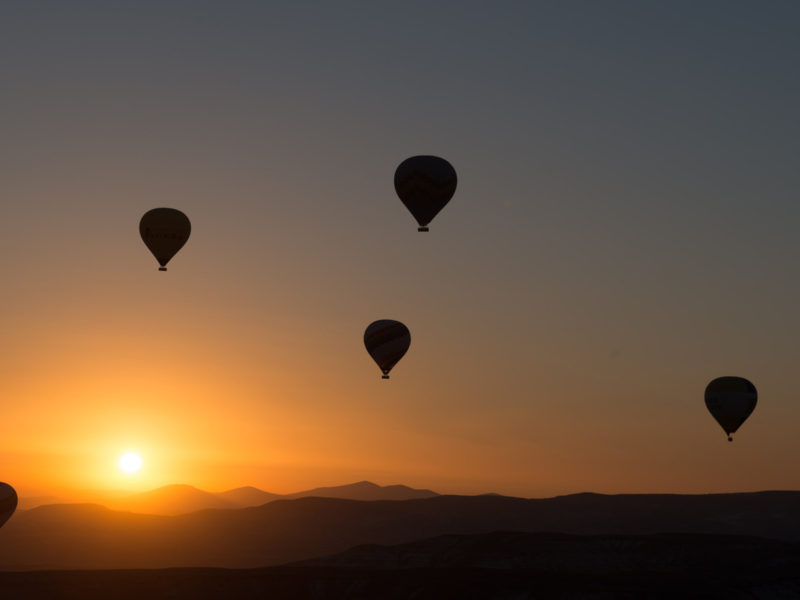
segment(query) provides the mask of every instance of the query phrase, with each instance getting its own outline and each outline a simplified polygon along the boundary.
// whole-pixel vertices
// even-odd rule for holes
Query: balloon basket
[[[418,232],[428,232],[429,230],[430,229],[426,226],[424,227],[418,227]]]
[[[167,268],[165,267],[159,267],[158,271],[167,271]]]
[[[380,378],[385,379],[389,379],[389,375],[382,375],[382,377]]]

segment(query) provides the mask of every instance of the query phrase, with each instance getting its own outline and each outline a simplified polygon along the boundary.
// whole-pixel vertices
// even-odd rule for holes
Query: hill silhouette
[[[315,600],[320,598],[389,599],[493,598],[499,600],[529,598],[726,598],[794,598],[800,593],[800,543],[738,536],[698,535],[584,536],[544,533],[495,532],[486,534],[442,536],[394,546],[376,545],[360,546],[340,554],[300,563],[257,569],[190,569],[95,571],[0,572],[0,587],[9,597],[33,599],[74,598],[84,600],[106,599],[228,598],[232,599],[285,598]]]
[[[252,486],[244,486],[215,494],[216,497],[228,502],[237,507],[242,508],[254,506],[259,506],[283,497],[283,495],[267,492]]]
[[[400,500],[438,496],[437,492],[425,489],[416,489],[403,485],[380,486],[367,480],[341,486],[321,487],[288,494],[277,494],[261,490],[255,487],[247,486],[216,493],[202,490],[190,485],[180,484],[168,485],[145,492],[104,501],[105,505],[115,510],[135,512],[145,514],[178,515],[209,509],[243,508],[262,505],[277,499],[292,499],[312,496],[361,500]],[[21,499],[20,507],[27,510],[53,503],[63,503],[48,497]]]
[[[110,508],[146,514],[176,515],[210,509],[239,508],[240,505],[220,495],[204,491],[189,485],[178,484],[165,486],[157,489],[108,502]]]
[[[790,541],[800,541],[800,492],[762,492],[758,493],[687,496],[675,495],[631,495],[609,496],[586,494],[531,500],[498,496],[442,496],[401,501],[361,501],[314,497],[274,501],[262,506],[242,509],[210,510],[175,516],[158,516],[115,511],[95,505],[48,505],[17,514],[0,530],[0,566],[1,570],[151,568],[191,566],[238,568],[268,566],[338,553],[362,544],[401,544],[445,534],[472,534],[506,531],[617,535],[680,533],[746,535]]]
[[[322,487],[287,495],[283,498],[290,499],[305,497],[314,497],[337,498],[368,501],[377,500],[402,500],[426,498],[438,496],[436,492],[426,489],[416,489],[403,485],[380,486],[368,481],[363,481],[352,484],[332,487]]]

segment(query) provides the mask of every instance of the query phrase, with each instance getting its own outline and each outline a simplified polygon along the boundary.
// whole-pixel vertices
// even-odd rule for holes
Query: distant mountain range
[[[524,499],[499,496],[440,496],[403,500],[363,501],[335,498],[311,497],[276,500],[253,508],[205,510],[171,517],[116,511],[97,505],[51,505],[17,513],[0,530],[0,570],[200,567],[253,568],[311,559],[339,553],[363,544],[407,544],[434,536],[483,534],[500,531],[523,532],[557,532],[566,534],[616,536],[679,533],[750,536],[800,542],[800,492],[762,492],[758,493],[698,495],[617,495],[581,494],[545,499]]]
[[[368,501],[373,500],[401,500],[434,497],[438,493],[425,489],[416,489],[401,485],[380,486],[367,480],[355,483],[332,487],[321,487],[289,494],[278,494],[267,492],[251,486],[242,487],[218,493],[208,492],[189,485],[178,484],[165,486],[149,491],[120,498],[105,500],[102,504],[114,510],[135,512],[143,514],[174,515],[184,514],[209,509],[232,509],[259,506],[278,499],[293,499],[305,497],[326,497]],[[56,503],[53,498],[21,498],[18,510],[27,510],[40,506]]]

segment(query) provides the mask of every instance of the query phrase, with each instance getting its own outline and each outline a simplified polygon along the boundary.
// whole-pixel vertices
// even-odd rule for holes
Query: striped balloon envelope
[[[364,335],[364,342],[366,349],[383,373],[382,378],[388,380],[390,371],[405,354],[410,346],[410,333],[407,327],[399,321],[386,319],[373,322],[366,329]]]
[[[726,433],[730,442],[733,435],[753,411],[757,403],[757,392],[755,387],[749,380],[739,377],[727,376],[714,379],[708,385],[705,391],[705,402],[708,410]]]
[[[0,482],[0,527],[12,516],[17,506],[17,495],[14,489],[6,483]]]

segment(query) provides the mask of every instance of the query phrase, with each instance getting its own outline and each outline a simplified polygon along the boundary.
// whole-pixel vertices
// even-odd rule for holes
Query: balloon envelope
[[[160,264],[160,270],[166,271],[166,265],[175,254],[181,249],[188,239],[191,231],[191,225],[187,216],[179,210],[170,208],[157,208],[147,211],[139,222],[140,235],[145,244]]]
[[[454,195],[457,184],[457,178],[456,171],[449,162],[436,156],[421,155],[408,158],[399,165],[394,175],[394,185],[397,193],[403,203],[412,214],[419,224],[418,231],[428,231],[427,225],[444,207]]]
[[[727,376],[712,380],[708,385],[705,391],[705,402],[709,411],[728,435],[728,440],[732,441],[731,434],[737,430],[753,411],[757,402],[757,392],[755,387],[749,380],[739,377]]]
[[[0,482],[0,527],[12,516],[17,506],[17,495],[14,489],[6,483]]]
[[[401,322],[386,319],[373,322],[366,329],[364,335],[364,343],[367,351],[382,371],[384,379],[389,379],[388,374],[398,361],[404,356],[410,345],[410,333],[407,327]]]

